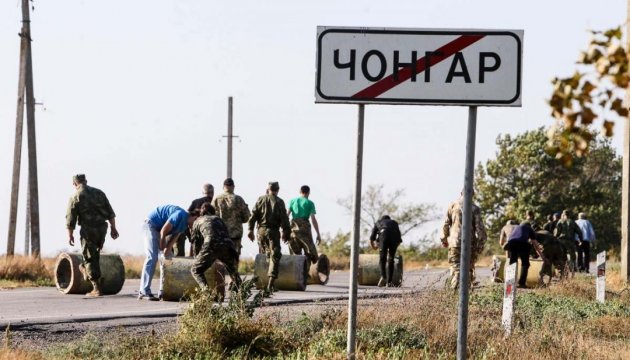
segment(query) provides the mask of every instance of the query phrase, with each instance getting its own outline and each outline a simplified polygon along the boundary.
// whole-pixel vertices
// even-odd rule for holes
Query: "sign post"
[[[606,257],[606,253],[607,252],[603,251],[597,254],[597,268],[596,291],[596,298],[597,302],[604,303],[605,301],[605,287]]]
[[[506,337],[511,334],[512,326],[514,303],[516,292],[517,263],[514,263],[505,267],[505,277],[504,294],[503,301],[502,324],[504,328]]]
[[[359,104],[359,124],[357,142],[356,173],[354,198],[349,305],[347,357],[354,360],[356,347],[357,271],[359,246],[361,181],[363,142],[363,104],[458,105],[469,107],[464,184],[463,232],[461,260],[457,359],[466,359],[466,348],[470,259],[471,255],[472,203],[477,106],[521,106],[522,30],[469,30],[329,27],[317,26],[317,64],[315,103],[334,103]]]

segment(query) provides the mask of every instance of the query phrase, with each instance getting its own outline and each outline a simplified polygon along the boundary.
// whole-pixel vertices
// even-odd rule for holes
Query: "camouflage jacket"
[[[256,223],[261,227],[276,229],[281,227],[285,233],[290,233],[290,224],[284,201],[280,198],[272,194],[269,194],[259,197],[251,212],[251,216],[248,222],[248,227],[249,231],[253,231]]]
[[[85,185],[80,185],[75,194],[70,199],[66,216],[66,223],[67,229],[75,229],[77,223],[82,226],[102,226],[106,221],[115,217],[115,214],[104,192],[96,188]]]
[[[461,247],[463,212],[463,197],[449,205],[442,229],[441,241],[448,242],[448,248],[457,248]],[[481,218],[480,208],[476,205],[472,203],[472,214],[473,220],[471,238],[471,248],[478,251],[484,248],[487,237],[485,227]]]
[[[224,243],[233,243],[229,237],[228,230],[225,223],[217,216],[213,215],[204,215],[196,219],[192,226],[191,235],[191,240],[195,243],[209,242],[213,244]]]
[[[212,200],[212,204],[216,211],[216,215],[220,217],[225,223],[228,229],[230,238],[241,238],[243,234],[243,226],[242,224],[247,222],[251,215],[248,206],[243,199],[243,198],[230,192],[225,192]]]
[[[576,240],[576,234],[580,241],[584,240],[583,239],[581,230],[577,224],[571,219],[562,220],[558,221],[554,234],[558,239]]]

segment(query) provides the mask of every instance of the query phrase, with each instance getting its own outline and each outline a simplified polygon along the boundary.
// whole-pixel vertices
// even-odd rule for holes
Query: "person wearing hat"
[[[577,258],[576,254],[577,250],[577,246],[580,246],[583,240],[582,231],[571,217],[572,213],[568,210],[564,210],[554,232],[554,234],[569,253],[570,262],[570,271],[574,272],[577,271]]]
[[[593,227],[591,223],[587,218],[585,212],[580,212],[578,215],[578,220],[576,220],[576,223],[581,230],[583,237],[581,245],[578,246],[577,251],[577,264],[579,272],[584,272],[589,273],[590,257],[590,249],[591,243],[595,241],[595,233]]]
[[[269,182],[266,195],[259,197],[252,210],[251,215],[248,221],[248,237],[251,241],[255,241],[254,230],[257,223],[258,225],[258,231],[257,235],[259,246],[267,255],[269,262],[268,275],[269,279],[266,290],[273,293],[275,280],[278,276],[279,263],[281,258],[280,233],[280,228],[282,228],[282,238],[285,242],[288,241],[290,230],[290,225],[284,201],[278,197],[279,187],[278,182]]]
[[[193,242],[191,235],[188,229],[184,232],[186,233],[181,234],[174,245],[173,250],[174,256],[186,256],[185,248],[186,238],[190,239],[191,244],[190,247],[189,256],[196,256],[199,251],[201,247],[203,242],[199,243]],[[206,202],[211,202],[213,199],[214,193],[214,189],[213,184],[207,183],[202,185],[202,192],[204,196],[200,198],[193,200],[188,208],[188,213],[195,211],[195,210],[200,211],[202,205]]]
[[[116,227],[115,214],[104,192],[96,188],[88,186],[85,174],[79,174],[72,177],[72,182],[76,192],[70,199],[67,211],[66,220],[70,246],[74,246],[74,237],[73,233],[77,223],[81,226],[80,233],[83,261],[79,268],[84,278],[92,283],[93,290],[85,295],[92,296],[102,296],[100,262],[100,253],[104,244],[108,226],[107,220],[111,227],[110,233],[112,240],[120,237]]]
[[[440,237],[443,247],[448,248],[448,261],[450,265],[450,288],[454,290],[458,289],[460,277],[461,245],[461,241],[463,237],[463,207],[464,197],[462,192],[460,198],[450,204],[442,228],[442,233]],[[485,227],[482,220],[480,209],[476,204],[472,203],[472,220],[470,238],[471,242],[470,263],[470,285],[473,285],[475,277],[475,262],[483,250],[487,237]]]
[[[321,243],[321,238],[318,223],[315,216],[316,212],[314,203],[309,199],[310,191],[310,187],[304,184],[300,189],[300,197],[291,199],[289,203],[288,214],[292,214],[291,227],[291,234],[289,242],[289,247],[291,254],[302,255],[303,252],[314,265],[317,262],[319,257],[313,238],[311,227],[311,220],[316,233],[317,246]]]
[[[212,200],[212,205],[216,212],[216,215],[221,218],[227,227],[230,238],[234,244],[239,258],[241,253],[242,246],[243,224],[247,222],[251,216],[248,206],[241,196],[234,194],[235,184],[233,178],[227,178],[223,183],[224,192]],[[237,268],[238,266],[238,258],[237,260]]]

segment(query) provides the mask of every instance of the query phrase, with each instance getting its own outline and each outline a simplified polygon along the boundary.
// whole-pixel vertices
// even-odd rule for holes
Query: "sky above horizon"
[[[498,134],[516,134],[553,123],[545,99],[551,94],[551,78],[572,75],[579,52],[587,46],[590,29],[602,30],[625,24],[626,1],[614,0],[602,4],[584,0],[513,2],[495,0],[393,1],[255,1],[223,2],[193,1],[119,1],[96,2],[71,0],[60,2],[34,2],[32,25],[35,100],[44,104],[36,112],[42,255],[51,256],[70,249],[65,228],[66,203],[74,191],[70,181],[73,174],[86,173],[89,184],[106,192],[116,212],[120,238],[106,241],[105,251],[142,255],[143,249],[141,226],[148,213],[159,204],[176,204],[186,209],[193,199],[201,196],[201,184],[211,182],[219,194],[226,172],[227,97],[234,96],[234,168],[236,190],[251,207],[271,179],[280,182],[280,196],[288,203],[303,184],[310,184],[322,233],[351,230],[352,219],[335,201],[353,193],[357,105],[314,103],[317,25],[373,27],[524,30],[522,104],[521,108],[479,107],[475,163],[494,157]],[[459,106],[410,106],[366,105],[363,185],[384,184],[387,192],[405,188],[405,202],[436,204],[440,216],[463,187],[467,108]],[[0,119],[4,124],[0,142],[0,255],[6,252],[14,140],[21,11],[19,1],[0,2]],[[23,252],[27,153],[24,139],[16,252]],[[616,124],[613,145],[621,152],[623,124]],[[252,257],[258,247],[244,239],[243,256]],[[431,233],[439,227],[439,221],[423,228],[423,233]]]

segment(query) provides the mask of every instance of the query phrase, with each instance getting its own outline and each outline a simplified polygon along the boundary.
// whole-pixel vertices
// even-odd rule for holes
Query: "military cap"
[[[224,186],[233,186],[235,185],[233,179],[231,178],[226,178],[223,183]]]
[[[72,177],[73,182],[77,183],[81,183],[86,182],[86,179],[85,174],[77,174]]]
[[[268,183],[269,189],[272,191],[278,191],[279,189],[279,183],[274,181]]]

